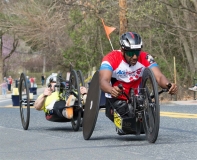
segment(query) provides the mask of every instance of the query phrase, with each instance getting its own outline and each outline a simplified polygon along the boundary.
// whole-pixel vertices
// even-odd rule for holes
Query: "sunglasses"
[[[130,57],[133,57],[134,55],[139,56],[140,52],[140,50],[133,50],[131,51],[125,51],[125,54]]]

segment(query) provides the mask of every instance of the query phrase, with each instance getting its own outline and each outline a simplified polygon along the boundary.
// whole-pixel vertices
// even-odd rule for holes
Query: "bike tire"
[[[69,79],[70,86],[70,90],[75,92],[77,96],[77,98],[76,96],[77,100],[73,119],[71,119],[71,121],[72,127],[74,131],[78,131],[80,127],[81,121],[81,100],[80,89],[79,80],[77,72],[73,69],[72,71],[71,69],[70,80]],[[76,114],[78,115],[75,115]]]
[[[83,120],[83,136],[85,140],[89,140],[93,133],[94,129],[96,125],[97,119],[99,112],[100,106],[100,102],[101,92],[99,84],[99,71],[96,71],[92,78],[88,92],[86,101],[85,106]]]
[[[81,71],[82,70],[77,70],[77,73],[79,80],[80,87],[83,86],[85,87],[85,84],[83,75]],[[81,118],[82,116],[81,121],[80,127],[81,126],[82,128],[83,122],[83,118],[84,108],[85,106],[86,105],[82,105]],[[82,99],[81,102],[83,104]]]
[[[85,86],[83,75],[81,71],[82,70],[77,70],[77,74],[79,79],[79,85],[81,86]]]
[[[21,122],[24,130],[27,130],[29,126],[30,118],[30,106],[29,91],[29,87],[27,81],[26,76],[23,72],[20,77],[19,90],[19,98],[20,108],[20,112]],[[25,91],[22,90],[25,89]]]
[[[145,107],[142,115],[143,123],[144,130],[148,141],[151,143],[155,143],[155,142],[157,139],[159,131],[160,119],[160,112],[159,99],[157,83],[155,78],[154,74],[150,68],[146,68],[144,71],[142,79],[142,88],[145,88],[144,93],[143,93],[145,97],[144,105]],[[151,97],[151,93],[152,94],[154,95],[152,99]]]

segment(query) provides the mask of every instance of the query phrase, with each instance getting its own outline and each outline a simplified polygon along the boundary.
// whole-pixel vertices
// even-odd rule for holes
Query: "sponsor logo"
[[[123,122],[122,126],[128,128],[132,127],[131,126],[131,122]]]
[[[139,79],[140,76],[139,75],[141,74],[143,67],[139,68],[137,70],[133,71],[123,70],[119,70],[116,72],[117,76],[123,78],[128,77],[130,81],[133,81]]]
[[[121,129],[122,127],[122,120],[119,115],[115,112],[114,113],[114,124],[115,124],[117,128]]]

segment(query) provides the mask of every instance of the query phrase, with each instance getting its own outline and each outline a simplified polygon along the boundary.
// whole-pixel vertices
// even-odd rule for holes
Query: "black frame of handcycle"
[[[98,98],[100,99],[95,99],[95,97],[88,94],[85,107],[84,118],[85,124],[83,124],[83,135],[85,140],[88,140],[91,136],[93,132],[97,120],[98,112],[100,108],[107,108],[103,104],[101,105],[98,103],[104,100],[101,100],[103,93],[102,91],[98,92],[97,90]],[[150,143],[154,143],[156,140],[158,135],[159,127],[159,121],[157,124],[156,133],[151,134],[153,133],[152,132],[146,129],[146,134],[147,138]],[[151,96],[149,92],[148,99],[150,100],[156,97],[157,97],[157,104],[159,108],[159,100],[158,96],[159,94],[163,93],[168,91],[168,89],[162,89],[162,90],[158,92],[158,90],[157,89],[153,92],[155,92],[155,94],[159,93],[156,95],[151,94]],[[98,82],[99,76],[99,71],[97,71],[94,75],[92,79],[93,82],[92,82],[91,81],[89,91],[90,89],[92,93],[91,85],[91,83],[93,83],[95,82],[96,84],[92,85],[92,86],[96,87]],[[153,79],[155,85],[153,86],[156,86],[156,81],[153,72],[148,68],[147,67],[147,71],[144,77],[145,77],[144,79],[146,79],[147,75],[146,75],[148,71],[148,76],[152,77],[151,80],[151,84]],[[136,108],[137,98],[133,93],[130,98],[127,96],[129,101],[131,101]],[[136,132],[131,133],[129,134],[134,134],[138,135],[145,131],[138,130],[137,128]],[[159,116],[160,109],[158,108],[157,112],[158,116],[158,121],[160,118],[160,114]],[[90,117],[91,112],[92,112],[94,116],[95,113],[95,119],[92,115],[93,118]],[[137,126],[137,127],[141,127],[138,123]],[[170,88],[171,84],[167,87]],[[100,90],[98,86],[97,88],[99,90]],[[92,109],[90,108],[94,107],[94,109]],[[148,135],[147,137],[147,133],[148,131]],[[144,82],[142,83],[147,83],[145,82]],[[130,100],[133,99],[133,101]],[[94,104],[93,106],[91,105]],[[147,80],[143,80],[145,81]],[[131,90],[132,92],[132,89]]]

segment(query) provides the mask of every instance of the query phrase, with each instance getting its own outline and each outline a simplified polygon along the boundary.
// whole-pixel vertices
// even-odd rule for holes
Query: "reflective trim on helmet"
[[[128,41],[124,40],[122,40],[123,42],[122,46],[123,45],[126,47],[130,47],[130,43],[129,45]]]
[[[130,48],[133,49],[141,49],[141,44],[139,45],[130,45]]]

